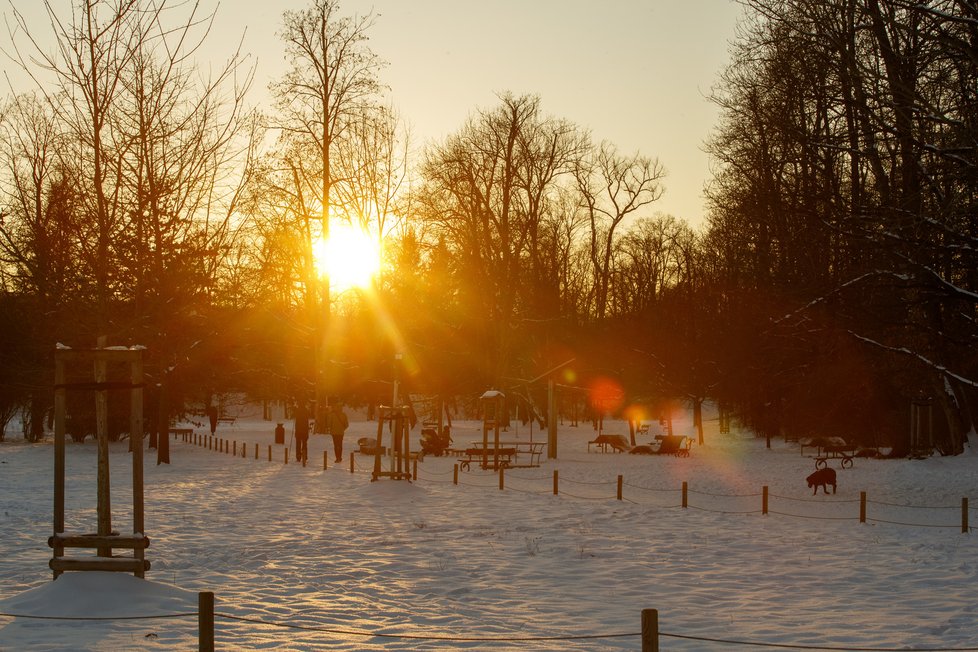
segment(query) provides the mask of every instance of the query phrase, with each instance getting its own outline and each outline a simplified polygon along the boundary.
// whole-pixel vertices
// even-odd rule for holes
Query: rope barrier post
[[[762,515],[768,515],[768,486],[762,486]]]
[[[200,592],[198,595],[198,617],[199,639],[199,652],[214,652],[215,648],[214,633],[214,592]]]
[[[284,465],[288,465],[290,451],[288,447],[284,447]]]
[[[417,481],[418,477],[418,457],[415,457],[413,461],[413,480]]]
[[[860,523],[866,523],[866,492],[861,490],[860,495],[859,520]]]
[[[354,454],[352,451],[349,458],[350,462],[350,473],[353,474],[355,473],[355,465]]]
[[[623,497],[623,475],[619,474],[617,477],[617,500],[621,501]]]
[[[682,508],[688,508],[688,482],[683,480],[682,485]]]
[[[458,463],[454,463],[453,480],[453,484],[458,486],[459,467]]]
[[[962,533],[969,533],[968,504],[968,498],[963,496],[962,501]]]
[[[499,489],[500,491],[504,490],[504,479],[505,467],[501,466],[499,469]]]
[[[553,495],[558,495],[559,473],[558,469],[554,469],[553,474]]]
[[[327,470],[328,456],[328,451],[323,450],[323,471]]]
[[[643,609],[641,613],[641,626],[642,652],[659,652],[658,637],[658,613],[656,609]]]
[[[258,460],[259,458],[259,445],[256,441],[255,446],[255,460]]]
[[[270,445],[268,445],[268,461],[271,462],[272,460],[272,446]]]

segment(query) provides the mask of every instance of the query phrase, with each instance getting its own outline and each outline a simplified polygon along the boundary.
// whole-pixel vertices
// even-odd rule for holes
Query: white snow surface
[[[641,611],[657,609],[662,650],[797,649],[978,649],[978,533],[962,533],[962,497],[978,503],[978,455],[915,460],[856,459],[853,468],[838,468],[838,493],[813,495],[805,480],[815,463],[796,443],[766,442],[745,432],[718,434],[716,420],[708,420],[704,445],[693,445],[690,458],[588,452],[591,424],[560,426],[558,456],[537,467],[506,470],[501,491],[498,474],[476,468],[452,479],[457,457],[426,457],[414,482],[370,478],[373,459],[356,456],[352,475],[348,457],[360,436],[376,436],[377,425],[354,413],[345,440],[347,460],[334,466],[330,436],[311,436],[309,465],[284,464],[284,446],[274,444],[274,423],[241,415],[233,425],[220,424],[216,435],[236,442],[238,457],[170,438],[171,464],[156,465],[154,450],[145,457],[145,527],[152,566],[143,580],[124,573],[69,572],[52,582],[47,539],[52,532],[53,442],[29,444],[16,437],[0,445],[0,650],[197,650],[197,593],[215,592],[218,650],[640,650]],[[67,531],[81,533],[95,530],[96,447],[91,439],[68,447]],[[123,441],[111,447],[113,528],[131,532],[131,457]],[[478,421],[457,423],[453,435],[456,447],[482,438]],[[546,439],[539,429],[515,424],[502,438],[523,441]],[[628,434],[624,423],[607,421],[603,432]],[[859,522],[860,492],[866,492],[867,522]],[[677,433],[693,434],[686,416],[676,422]],[[769,514],[761,514],[763,486],[768,486]],[[688,508],[682,508],[682,482],[688,485]],[[616,499],[620,474],[623,500]]]

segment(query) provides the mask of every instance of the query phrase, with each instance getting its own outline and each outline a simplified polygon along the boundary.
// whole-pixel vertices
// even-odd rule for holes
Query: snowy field
[[[155,450],[146,455],[146,530],[152,567],[143,581],[126,574],[75,572],[51,582],[47,538],[51,535],[53,446],[13,440],[0,445],[0,650],[196,650],[198,591],[215,592],[218,650],[640,650],[641,610],[658,609],[662,650],[851,649],[978,649],[978,545],[973,534],[961,533],[963,496],[978,508],[978,456],[888,461],[862,458],[838,473],[838,494],[813,496],[804,479],[815,467],[796,443],[774,442],[772,450],[746,433],[718,434],[716,421],[708,421],[705,446],[694,446],[689,458],[587,452],[591,426],[560,427],[558,459],[506,472],[502,491],[496,473],[474,469],[453,480],[454,457],[429,457],[420,464],[418,481],[370,480],[367,458],[322,469],[323,452],[332,450],[330,437],[312,436],[309,465],[283,464],[283,446],[273,446],[273,462],[267,461],[267,445],[273,443],[273,423],[240,417],[234,425],[220,424],[217,435],[236,442],[238,457],[171,439],[171,465],[155,465]],[[95,444],[68,444],[68,532],[87,532],[95,529]],[[113,527],[131,531],[130,457],[123,442],[112,449]],[[360,436],[375,436],[376,424],[355,415],[345,441],[348,454]],[[457,447],[481,437],[478,422],[462,422],[453,433]],[[504,434],[505,439],[530,440],[526,425]],[[859,523],[860,491],[867,495],[867,523]],[[769,487],[769,514],[761,515],[763,486]],[[36,619],[22,616],[103,618],[99,620]],[[628,433],[623,424],[609,423],[604,432]],[[688,483],[688,508],[682,508],[682,482]],[[692,434],[690,423],[682,421],[676,432]],[[553,494],[555,469],[559,472],[558,496]],[[622,475],[622,501],[615,495]]]

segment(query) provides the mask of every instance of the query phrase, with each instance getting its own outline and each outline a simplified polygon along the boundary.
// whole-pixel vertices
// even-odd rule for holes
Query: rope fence
[[[460,465],[455,463],[452,470],[439,472],[422,471],[415,456],[411,478],[416,482],[461,485],[483,489],[497,488],[501,491],[508,489],[519,494],[549,494],[587,501],[617,500],[636,505],[673,509],[678,506],[660,504],[648,499],[658,494],[681,494],[681,504],[677,507],[711,513],[734,515],[760,514],[802,519],[837,521],[853,521],[901,526],[959,530],[963,534],[971,531],[968,497],[962,497],[960,506],[901,504],[868,499],[866,492],[860,492],[860,498],[826,501],[815,498],[803,498],[771,494],[765,485],[759,493],[721,494],[691,489],[685,480],[680,489],[646,487],[625,481],[622,474],[614,480],[581,480],[560,477],[559,470],[553,469],[552,476],[517,472],[503,466],[497,470],[487,469],[492,475],[471,473],[460,474]],[[238,457],[260,459],[260,444],[254,443],[249,454],[249,444],[198,433],[182,431],[174,435],[196,446]],[[923,523],[916,521],[869,514],[869,506],[886,510],[901,509],[959,511],[958,522]],[[858,505],[858,515],[798,513],[770,507],[771,500],[800,503],[832,509],[847,505]],[[374,457],[359,455],[370,460],[368,467],[359,463],[357,453],[350,452],[348,469],[351,474],[373,474]],[[748,508],[740,505],[723,508],[717,502],[753,503]],[[290,447],[282,448],[282,462],[287,465],[290,461]],[[267,445],[264,457],[270,462],[274,461],[272,445]],[[323,451],[323,471],[328,469],[328,451]],[[576,486],[582,490],[567,491],[560,484]],[[711,500],[691,504],[690,496]],[[308,460],[296,461],[305,466]],[[493,481],[485,481],[495,475]]]
[[[659,652],[661,638],[668,638],[739,647],[750,646],[757,648],[845,652],[978,652],[978,647],[916,647],[902,646],[898,648],[807,645],[717,638],[660,631],[658,609],[641,609],[639,631],[529,636],[491,636],[468,634],[396,633],[375,630],[339,628],[322,625],[305,625],[223,613],[215,611],[215,593],[202,591],[198,595],[198,610],[194,612],[133,616],[107,617],[55,616],[27,614],[0,613],[0,617],[53,621],[88,621],[95,622],[198,618],[198,651],[203,652],[214,652],[217,638],[215,624],[220,619],[260,626],[264,629],[272,628],[340,636],[437,642],[530,643],[549,643],[629,638],[639,639],[642,652]],[[298,646],[304,641],[292,641]]]

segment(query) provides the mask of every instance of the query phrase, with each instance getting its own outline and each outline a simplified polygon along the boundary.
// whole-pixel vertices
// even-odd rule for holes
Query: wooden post
[[[413,462],[412,472],[412,476],[413,480],[417,481],[418,477],[418,457],[414,457]]]
[[[643,609],[641,613],[641,628],[642,652],[659,652],[659,647],[658,640],[659,636],[658,627],[658,614],[656,609]]]
[[[458,486],[459,467],[458,463],[454,463],[453,476],[453,484]]]
[[[860,523],[866,523],[866,492],[861,490],[860,495],[859,520]]]
[[[96,410],[97,467],[97,533],[102,536],[108,536],[112,533],[111,514],[108,427],[108,393],[104,389],[95,392]],[[104,383],[107,379],[107,363],[104,357],[96,355],[95,362],[95,383]],[[100,547],[96,553],[100,556],[108,557],[112,555],[111,548]],[[98,336],[97,349],[101,350],[106,346],[107,340],[105,335]]]
[[[268,461],[271,462],[272,460],[272,446],[270,445],[268,445]]]
[[[98,442],[98,478],[97,483],[98,505],[98,534],[106,536],[112,533],[112,504],[109,474],[109,393],[104,390],[100,390],[95,393],[95,436]],[[104,357],[96,355],[95,362],[95,383],[104,383],[108,377],[108,368]],[[97,554],[101,557],[112,557],[112,548],[100,547]],[[99,350],[105,348],[106,342],[106,335],[100,335],[96,346]]]
[[[258,460],[259,458],[259,445],[256,441],[255,446],[255,460]]]
[[[199,592],[198,597],[199,652],[214,652],[215,648],[214,631],[214,592]]]
[[[55,355],[55,391],[54,395],[55,411],[54,429],[55,434],[54,489],[54,502],[53,527],[55,536],[65,531],[65,436],[66,398],[64,364],[63,360]],[[56,545],[53,550],[53,557],[61,557],[64,553],[64,547]],[[60,571],[54,570],[54,580],[60,575]]]
[[[762,486],[762,514],[767,516],[768,512],[768,486]]]
[[[329,451],[324,450],[323,453],[323,471],[327,470],[328,452]]]
[[[500,491],[504,490],[504,481],[505,467],[501,466],[499,468],[499,489]]]
[[[549,459],[556,459],[557,455],[557,415],[554,380],[548,380],[548,439],[547,454]]]
[[[355,462],[354,453],[350,451],[349,458],[350,473],[353,474],[355,473]]]
[[[130,445],[132,449],[132,481],[133,503],[133,533],[145,534],[144,519],[144,480],[143,457],[143,391],[142,387],[143,379],[143,370],[141,354],[130,360],[130,378],[132,386],[130,401],[131,414],[130,423]],[[142,547],[134,549],[133,557],[137,559],[144,559],[145,551]],[[145,577],[145,563],[134,575],[141,578]],[[167,433],[160,433],[160,438],[167,438]]]
[[[289,458],[289,454],[290,452],[288,447],[284,447],[284,465],[288,465]]]
[[[554,468],[553,475],[553,495],[558,495],[558,470]]]
[[[617,500],[621,501],[623,496],[623,475],[619,474],[617,477]]]
[[[688,508],[688,482],[683,480],[682,485],[682,508]]]
[[[962,506],[961,510],[962,516],[962,533],[969,533],[969,525],[968,502],[968,498],[963,496],[962,501]]]

